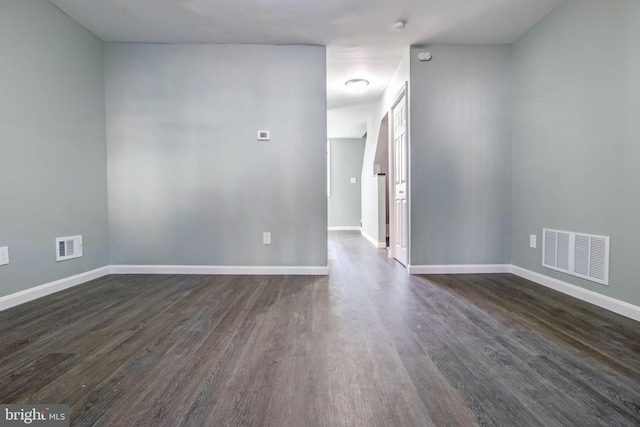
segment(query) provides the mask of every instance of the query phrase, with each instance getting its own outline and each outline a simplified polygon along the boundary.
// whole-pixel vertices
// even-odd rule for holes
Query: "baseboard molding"
[[[328,227],[328,231],[362,231],[362,228],[358,226],[335,226],[331,227]]]
[[[214,275],[329,275],[329,268],[324,266],[201,266],[179,265],[111,265],[110,270],[111,274],[191,274]]]
[[[510,264],[484,265],[410,265],[406,267],[409,274],[469,274],[510,273],[584,301],[640,322],[640,307],[563,281]]]
[[[0,298],[0,311],[8,309],[33,300],[103,277],[110,274],[197,274],[220,275],[313,275],[320,276],[329,274],[329,267],[311,266],[286,266],[282,267],[276,266],[177,266],[114,265],[103,267],[90,271],[14,293]]]
[[[16,306],[75,286],[83,284],[87,282],[110,274],[110,269],[108,265],[100,268],[59,280],[17,292],[6,296],[0,297],[0,311],[2,311]]]
[[[174,266],[117,265],[107,266],[4,296],[0,298],[0,311],[100,278],[110,274],[199,274],[222,275],[329,275],[329,267],[306,266]],[[481,264],[479,265],[407,265],[407,273],[412,274],[471,274],[494,273],[510,273],[621,315],[640,322],[640,307],[548,276],[513,265],[501,264]],[[363,236],[375,246],[377,242],[362,232]]]
[[[386,242],[379,242],[375,239],[369,235],[363,230],[361,230],[361,235],[377,248],[382,249],[382,248],[386,248]]]
[[[486,273],[507,273],[511,272],[511,265],[507,264],[479,264],[477,265],[467,264],[461,265],[410,265],[406,267],[409,274],[481,274]]]
[[[592,304],[640,322],[640,307],[578,286],[573,285],[563,281],[535,272],[511,264],[511,273],[546,287],[550,288]]]

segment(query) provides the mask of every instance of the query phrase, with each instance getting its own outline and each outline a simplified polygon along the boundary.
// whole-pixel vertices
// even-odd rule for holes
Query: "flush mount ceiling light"
[[[352,92],[357,94],[362,92],[368,87],[370,83],[367,80],[363,79],[352,79],[345,82],[345,86]]]
[[[404,31],[406,22],[402,21],[397,21],[393,26],[393,30],[396,32],[400,32]]]

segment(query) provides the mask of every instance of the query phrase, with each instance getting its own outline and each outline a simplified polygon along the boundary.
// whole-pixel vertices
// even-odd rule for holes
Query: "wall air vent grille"
[[[557,232],[549,230],[544,230],[544,237],[543,252],[544,256],[543,265],[551,267],[557,267]]]
[[[543,229],[543,266],[605,285],[608,285],[609,267],[610,237],[547,229]]]
[[[588,275],[589,271],[589,237],[582,235],[576,235],[575,240],[575,248],[574,265],[574,269],[576,273],[584,276]]]
[[[56,261],[61,261],[75,258],[82,257],[82,236],[73,236],[67,237],[56,238]]]
[[[557,268],[564,270],[569,270],[570,248],[570,233],[557,232]]]

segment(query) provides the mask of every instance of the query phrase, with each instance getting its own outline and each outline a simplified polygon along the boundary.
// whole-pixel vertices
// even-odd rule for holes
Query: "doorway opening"
[[[385,237],[386,247],[388,251],[390,247],[390,216],[389,212],[390,204],[389,189],[391,184],[390,179],[391,175],[389,170],[390,166],[389,153],[389,114],[387,113],[381,121],[379,130],[375,156],[374,161],[374,174],[378,175],[378,178],[383,177],[384,187],[383,191],[380,192],[384,194],[384,200],[380,200],[379,203],[384,203],[384,209],[379,209],[380,214],[378,219],[379,223],[379,229],[383,234],[380,235]]]

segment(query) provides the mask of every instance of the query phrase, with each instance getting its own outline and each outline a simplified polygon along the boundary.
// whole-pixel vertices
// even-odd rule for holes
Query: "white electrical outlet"
[[[269,232],[263,232],[263,244],[266,245],[270,245],[271,243],[271,233]]]
[[[536,248],[537,246],[537,237],[535,234],[531,234],[530,237],[530,248]]]
[[[9,264],[9,251],[8,247],[0,247],[0,265],[5,265]]]
[[[351,177],[350,179],[350,183],[354,184],[358,182],[357,181],[356,177]]]

